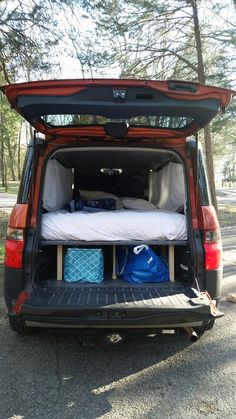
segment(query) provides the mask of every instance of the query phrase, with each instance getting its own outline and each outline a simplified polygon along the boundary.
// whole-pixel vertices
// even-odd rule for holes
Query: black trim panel
[[[17,199],[17,203],[22,204],[27,203],[28,201],[28,197],[29,193],[32,174],[32,164],[34,151],[33,148],[33,143],[31,143],[27,148],[26,156],[25,157],[23,169],[21,175],[21,180],[18,193]]]
[[[5,267],[4,282],[4,292],[5,302],[8,309],[8,310],[12,310],[11,309],[18,297],[22,290],[23,286],[23,279],[22,281],[23,276],[22,269],[11,268],[9,267]]]
[[[173,116],[188,117],[193,118],[200,128],[205,125],[218,113],[221,104],[219,99],[198,99],[200,100],[173,99],[158,91],[148,88],[131,87],[127,88],[126,98],[121,101],[114,100],[112,86],[98,86],[87,88],[78,94],[61,96],[45,95],[19,95],[17,103],[18,108],[24,116],[32,125],[44,115],[57,114],[98,114],[110,118],[128,118],[140,115]],[[137,99],[137,95],[144,97],[147,93],[151,94],[149,100],[145,99]],[[179,129],[180,133],[183,129]]]
[[[220,301],[221,295],[222,280],[223,274],[223,268],[221,268],[217,270],[205,271],[205,277],[206,289],[210,295],[212,299],[216,300],[218,305]]]

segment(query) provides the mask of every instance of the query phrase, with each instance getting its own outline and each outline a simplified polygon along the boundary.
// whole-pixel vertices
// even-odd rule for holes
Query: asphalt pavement
[[[216,190],[218,205],[219,207],[227,205],[236,207],[236,188],[217,188]]]
[[[76,334],[71,332],[47,331],[31,336],[18,336],[9,329],[7,320],[4,316],[0,321],[0,340],[1,344],[0,359],[0,419],[92,419],[96,418],[117,419],[160,419],[236,418],[236,305],[225,301],[226,292],[236,292],[236,263],[235,246],[236,228],[223,228],[222,233],[224,248],[224,276],[221,309],[226,316],[218,320],[214,328],[193,344],[185,333],[158,336],[142,337],[137,334],[132,336],[120,346],[109,346],[102,342],[91,348],[82,347]]]
[[[15,194],[4,193],[0,193],[0,209],[12,208],[15,204],[16,203],[17,195]]]

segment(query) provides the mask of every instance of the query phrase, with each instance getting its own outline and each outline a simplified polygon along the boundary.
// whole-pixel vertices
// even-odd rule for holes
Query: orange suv
[[[199,333],[209,329],[222,314],[218,309],[221,291],[222,267],[222,245],[217,215],[212,204],[202,150],[196,133],[229,104],[235,92],[226,89],[202,85],[198,83],[177,81],[113,80],[64,80],[42,81],[8,85],[2,88],[12,107],[34,127],[35,133],[28,148],[16,205],[11,214],[7,233],[5,263],[5,297],[11,329],[19,333],[28,333],[43,327],[78,328],[88,330],[101,329],[121,331],[126,329],[147,330],[186,328]],[[118,269],[120,255],[142,245],[150,249],[163,260],[168,268],[168,280],[162,283],[155,280],[131,282]],[[98,249],[102,258],[103,270],[97,282],[89,279],[89,270],[82,278],[78,273],[89,254],[95,254]],[[70,265],[70,280],[65,274],[68,254],[76,256]],[[82,249],[84,254],[80,262],[76,258]],[[96,263],[86,267],[91,270],[98,268]],[[112,208],[102,206],[109,202]]]

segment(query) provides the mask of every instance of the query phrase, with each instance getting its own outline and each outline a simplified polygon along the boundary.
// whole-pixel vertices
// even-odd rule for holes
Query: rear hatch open
[[[210,122],[214,116],[225,109],[235,92],[231,90],[209,86],[202,85],[198,83],[178,81],[122,80],[90,79],[92,80],[56,80],[24,83],[8,85],[1,88],[6,95],[10,103],[36,130],[45,134],[48,140],[59,136],[113,137],[138,138],[136,137],[182,138],[191,135]]]

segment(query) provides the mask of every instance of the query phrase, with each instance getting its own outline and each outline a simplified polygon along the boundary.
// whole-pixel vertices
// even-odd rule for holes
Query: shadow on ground
[[[236,362],[236,352],[231,341],[233,337],[230,328],[226,337],[219,332],[227,326],[222,323],[217,324],[218,334],[210,333],[193,345],[183,332],[178,336],[143,337],[134,336],[121,346],[112,347],[101,344],[93,348],[85,348],[80,346],[75,335],[71,333],[57,331],[40,333],[32,337],[20,337],[6,329],[4,334],[6,341],[0,357],[5,373],[5,385],[1,392],[0,418],[19,416],[23,418],[55,418],[79,418],[92,419],[96,417],[126,417],[157,418],[157,409],[161,417],[166,417],[175,410],[178,418],[178,412],[185,411],[187,405],[192,404],[198,413],[206,414],[222,412],[221,400],[218,396],[219,385],[224,385],[230,377],[230,368]],[[224,371],[224,381],[219,383],[220,375],[215,375],[216,365],[218,370]],[[118,402],[120,413],[116,416],[114,409]],[[224,351],[227,346],[227,358]],[[9,405],[9,393],[12,397]],[[199,401],[196,405],[196,394]]]

